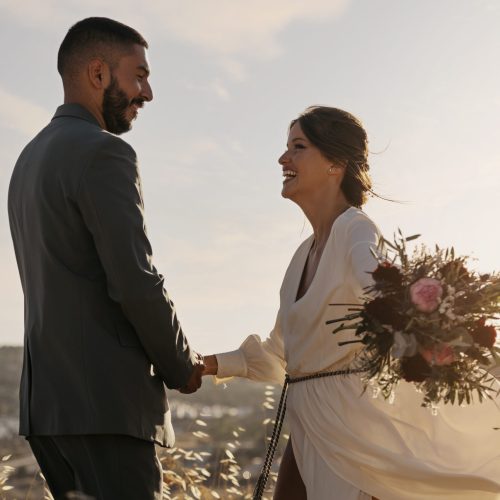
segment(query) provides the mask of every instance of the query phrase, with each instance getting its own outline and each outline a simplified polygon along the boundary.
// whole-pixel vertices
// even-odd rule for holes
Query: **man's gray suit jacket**
[[[152,264],[152,250],[145,231],[142,191],[135,152],[126,142],[102,129],[93,115],[79,104],[66,104],[59,107],[52,121],[23,150],[14,168],[9,190],[8,210],[12,236],[24,294],[25,316],[24,358],[20,390],[20,435],[123,434],[154,441],[162,445],[172,445],[174,439],[164,384],[171,389],[185,385],[193,369],[195,355],[191,350],[176,317],[175,310],[164,289],[164,280]]]

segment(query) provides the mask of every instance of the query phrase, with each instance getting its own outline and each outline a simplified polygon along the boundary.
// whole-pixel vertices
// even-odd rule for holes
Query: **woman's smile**
[[[290,170],[286,169],[288,170],[283,170],[283,176],[284,178],[283,183],[287,183],[289,181],[293,179],[297,176],[297,172]]]

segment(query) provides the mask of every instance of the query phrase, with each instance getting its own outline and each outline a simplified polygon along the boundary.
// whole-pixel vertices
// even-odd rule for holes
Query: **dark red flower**
[[[399,269],[388,262],[384,262],[379,264],[375,270],[371,274],[376,283],[388,284],[395,286],[401,286],[403,277]]]
[[[365,311],[367,315],[385,325],[390,325],[396,329],[403,329],[406,325],[405,317],[397,311],[397,304],[395,300],[388,297],[377,297],[365,305]]]
[[[426,360],[428,364],[433,364],[439,366],[449,365],[455,361],[456,357],[452,347],[448,344],[444,343],[439,343],[430,348],[420,350],[420,353],[425,360]]]
[[[476,329],[472,332],[472,336],[475,343],[479,345],[487,348],[491,348],[495,343],[497,333],[495,328],[492,326],[487,326],[484,324],[484,320],[479,320]]]
[[[402,375],[405,380],[409,382],[422,382],[430,376],[430,372],[431,370],[429,365],[426,361],[420,354],[415,354],[417,355],[411,357],[403,358],[401,362],[401,367]]]
[[[477,326],[482,327],[484,327],[486,322],[486,318],[483,317],[476,321],[477,325]]]

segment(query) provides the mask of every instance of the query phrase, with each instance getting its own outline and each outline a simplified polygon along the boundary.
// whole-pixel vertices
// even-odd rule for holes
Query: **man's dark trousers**
[[[128,436],[89,435],[87,436],[33,436],[28,439],[33,452],[55,500],[67,499],[69,492],[83,493],[85,496],[75,498],[90,498],[98,500],[162,500],[162,470],[153,443]]]

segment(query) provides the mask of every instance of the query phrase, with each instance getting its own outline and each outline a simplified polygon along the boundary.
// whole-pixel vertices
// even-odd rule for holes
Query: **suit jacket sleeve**
[[[193,369],[194,355],[177,319],[175,309],[164,288],[164,279],[152,265],[152,249],[146,233],[141,185],[135,153],[131,147],[119,138],[109,135],[103,140],[83,174],[78,191],[77,202],[85,222],[93,237],[98,254],[106,275],[109,296],[121,305],[123,312],[134,328],[145,351],[158,374],[169,388],[179,388],[185,385]]]

